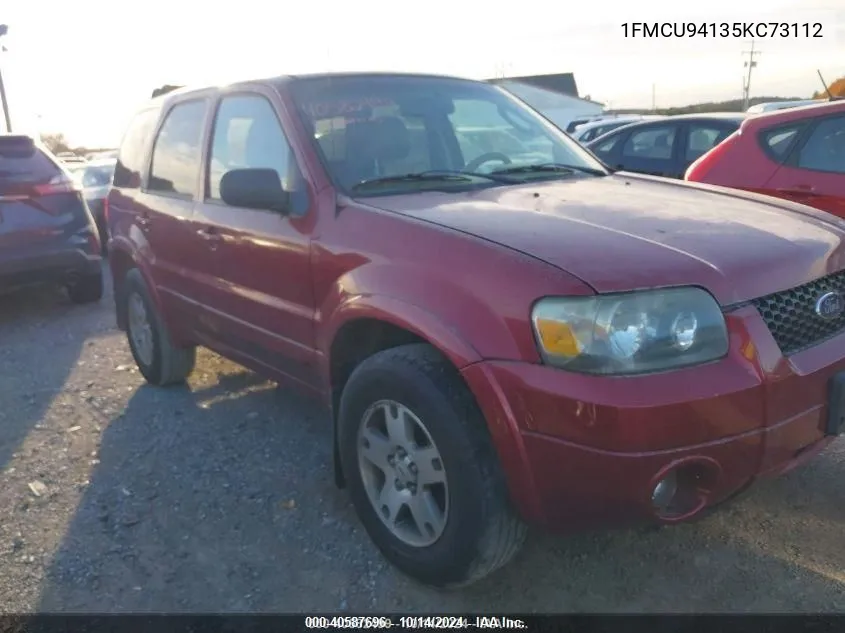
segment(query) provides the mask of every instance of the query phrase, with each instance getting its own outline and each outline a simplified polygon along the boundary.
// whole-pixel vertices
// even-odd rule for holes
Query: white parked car
[[[772,102],[762,103],[749,107],[745,112],[749,114],[757,114],[770,111],[816,104],[823,102],[825,100],[800,100],[794,101]]]

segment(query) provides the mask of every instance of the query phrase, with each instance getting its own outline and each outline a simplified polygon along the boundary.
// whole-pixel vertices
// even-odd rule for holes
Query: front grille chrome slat
[[[845,295],[845,271],[841,271],[793,288],[756,299],[751,302],[758,310],[783,354],[789,356],[819,344],[845,331],[845,311],[834,318],[826,319],[815,313],[815,306],[818,299],[828,292],[838,292]]]

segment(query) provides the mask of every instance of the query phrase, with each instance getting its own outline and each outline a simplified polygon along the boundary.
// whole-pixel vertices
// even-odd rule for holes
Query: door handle
[[[136,223],[142,231],[148,231],[151,224],[151,219],[148,213],[141,213],[136,216]]]
[[[222,241],[222,237],[215,227],[204,227],[196,230],[196,234],[202,239],[209,243],[211,249],[216,249],[220,241]]]

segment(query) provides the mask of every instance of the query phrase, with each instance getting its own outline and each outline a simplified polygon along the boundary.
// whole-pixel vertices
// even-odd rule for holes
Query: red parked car
[[[738,131],[693,163],[686,172],[685,180],[748,190],[799,202],[845,218],[845,101],[834,101],[751,116],[745,120]]]
[[[182,382],[194,368],[196,345],[206,346],[246,366],[320,396],[332,414],[336,480],[348,488],[361,521],[386,558],[426,584],[454,586],[475,581],[509,561],[526,537],[525,522],[563,531],[644,521],[671,524],[694,518],[765,476],[783,472],[812,457],[844,430],[845,388],[845,228],[801,205],[641,175],[610,173],[587,151],[509,93],[489,84],[445,77],[391,74],[293,76],[166,94],[138,113],[123,141],[107,208],[117,317],[141,372],[155,386]]]

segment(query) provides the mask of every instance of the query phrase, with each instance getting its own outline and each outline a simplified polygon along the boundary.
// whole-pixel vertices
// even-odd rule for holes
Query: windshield
[[[494,85],[457,79],[410,76],[336,76],[298,79],[292,85],[293,96],[301,117],[314,136],[325,165],[335,183],[343,190],[362,196],[435,189],[448,190],[497,186],[539,179],[555,179],[606,175],[604,167],[572,140],[520,101]],[[513,174],[515,167],[519,173],[506,179],[483,177],[508,171]],[[537,170],[523,169],[531,165],[546,166]],[[377,183],[378,187],[361,187],[362,183]],[[550,164],[572,169],[547,169]],[[421,174],[426,177],[410,178],[405,176]],[[456,173],[468,176],[455,178]]]

